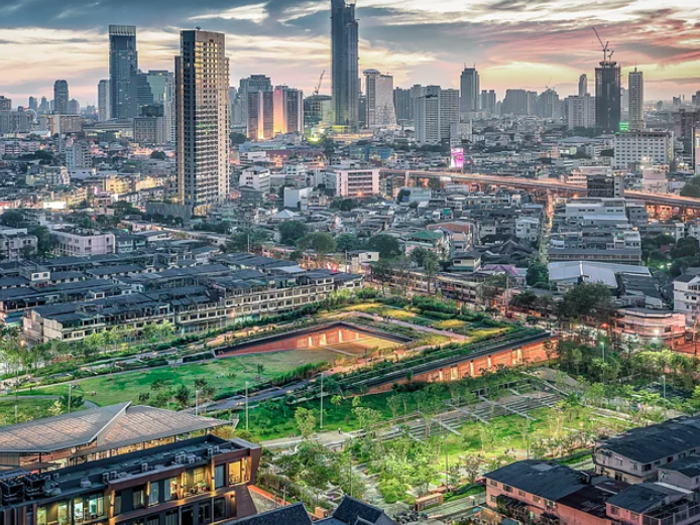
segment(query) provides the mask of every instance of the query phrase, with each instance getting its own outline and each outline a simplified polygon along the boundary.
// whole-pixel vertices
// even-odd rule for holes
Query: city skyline
[[[545,0],[524,3],[513,0],[449,0],[433,6],[419,1],[361,0],[356,4],[360,27],[360,71],[373,67],[394,76],[395,86],[408,87],[416,82],[457,88],[464,63],[477,65],[484,89],[495,89],[501,99],[507,87],[543,90],[547,86],[556,88],[562,97],[577,92],[577,80],[582,72],[591,77],[599,58],[599,46],[590,27],[595,26],[615,51],[624,76],[636,66],[644,72],[648,100],[694,94],[700,81],[700,50],[694,44],[700,36],[700,9],[683,0],[671,0],[660,10],[648,0],[618,0],[597,11],[568,0]],[[136,25],[139,33],[139,56],[142,69],[172,69],[181,29],[197,26],[227,33],[227,54],[232,61],[231,85],[238,85],[238,79],[260,72],[271,76],[275,84],[287,84],[311,93],[323,69],[330,69],[330,3],[326,0],[212,0],[204,7],[179,0],[162,5],[157,2],[119,4],[109,1],[89,6],[78,0],[58,5],[44,0],[18,0],[0,9],[3,37],[0,46],[3,69],[13,72],[1,81],[0,90],[23,106],[29,96],[48,96],[55,79],[67,78],[72,93],[83,105],[97,103],[97,83],[108,75],[109,23]],[[330,93],[329,76],[321,92]]]

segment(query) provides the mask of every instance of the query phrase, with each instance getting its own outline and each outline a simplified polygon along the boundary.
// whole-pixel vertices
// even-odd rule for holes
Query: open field
[[[15,406],[17,406],[18,422],[22,422],[42,418],[51,415],[49,409],[53,407],[56,401],[53,399],[44,399],[42,398],[34,399],[23,397],[15,398],[15,396],[4,396],[0,398],[0,426],[14,424],[15,420]]]
[[[128,401],[137,402],[139,394],[149,392],[152,384],[157,381],[161,381],[170,386],[184,385],[193,389],[194,380],[202,378],[206,379],[209,386],[215,387],[215,393],[222,389],[230,390],[244,388],[247,380],[252,385],[270,380],[305,364],[325,362],[335,362],[342,354],[323,349],[307,349],[261,354],[253,354],[175,366],[170,366],[74,381],[87,400],[103,406]],[[61,395],[66,393],[68,387],[64,384],[22,392],[23,396],[34,395]],[[259,374],[258,365],[264,365],[263,373]]]

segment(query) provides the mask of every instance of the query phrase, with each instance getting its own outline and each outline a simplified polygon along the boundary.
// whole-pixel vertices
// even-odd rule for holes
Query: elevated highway
[[[557,179],[531,179],[495,174],[458,173],[446,171],[396,170],[381,169],[382,174],[394,176],[400,175],[408,179],[413,178],[438,178],[442,180],[450,180],[456,182],[466,182],[484,185],[498,185],[521,189],[548,191],[570,195],[587,196],[587,188],[582,186],[562,182]],[[626,198],[642,201],[649,205],[700,211],[700,199],[679,196],[671,194],[659,194],[636,191],[625,191]]]

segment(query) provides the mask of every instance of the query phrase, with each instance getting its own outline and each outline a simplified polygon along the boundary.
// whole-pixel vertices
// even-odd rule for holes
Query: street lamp
[[[245,388],[245,409],[246,427],[246,431],[250,430],[249,429],[249,414],[248,393],[249,383],[250,382],[246,381]]]
[[[74,387],[75,389],[75,385],[69,384],[68,385],[68,411],[69,415],[71,413],[72,397],[72,391]]]

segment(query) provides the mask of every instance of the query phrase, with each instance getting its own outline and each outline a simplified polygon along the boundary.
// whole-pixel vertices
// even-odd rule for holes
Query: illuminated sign
[[[464,167],[464,152],[463,148],[451,148],[451,168],[456,169],[454,168],[461,169]]]
[[[630,130],[630,126],[629,122],[621,121],[619,125],[619,130],[623,132],[626,132]]]
[[[695,167],[695,175],[700,176],[700,129],[696,129],[694,133],[694,155],[695,159],[694,163]]]

